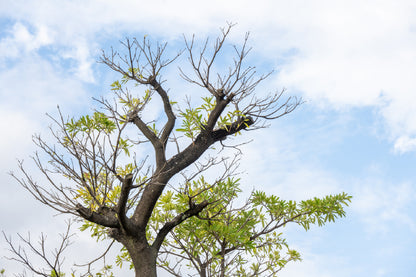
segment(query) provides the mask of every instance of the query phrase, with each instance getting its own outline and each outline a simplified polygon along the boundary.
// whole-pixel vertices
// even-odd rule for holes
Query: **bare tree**
[[[44,277],[52,276],[56,277],[61,276],[62,272],[64,272],[63,265],[65,260],[64,253],[65,251],[71,243],[70,239],[74,235],[70,233],[71,222],[68,221],[66,231],[60,235],[61,239],[60,245],[52,251],[49,251],[46,245],[46,236],[42,233],[37,243],[32,241],[30,234],[28,234],[26,238],[19,234],[18,236],[25,246],[15,246],[11,237],[7,237],[3,231],[3,235],[9,247],[9,249],[13,256],[8,259],[14,260],[24,265],[29,271],[41,276],[46,276]],[[35,264],[33,261],[34,257],[40,258],[40,262],[44,264],[43,268],[40,264]],[[25,271],[17,276],[26,276]],[[29,249],[27,252],[26,248]]]
[[[18,163],[23,176],[12,174],[36,199],[62,213],[74,215],[106,229],[109,236],[119,242],[127,249],[135,269],[135,276],[156,277],[156,263],[159,251],[166,237],[173,229],[189,218],[198,215],[208,206],[217,203],[219,199],[202,199],[184,191],[189,198],[187,207],[154,230],[149,230],[149,221],[160,197],[171,180],[191,165],[196,165],[195,173],[187,173],[189,181],[206,169],[223,163],[224,159],[216,157],[208,159],[204,162],[198,162],[199,158],[217,143],[244,130],[264,127],[266,121],[276,119],[291,112],[301,103],[301,99],[290,97],[282,101],[283,91],[260,97],[254,94],[256,87],[270,75],[258,75],[254,67],[246,66],[244,62],[251,49],[247,46],[248,34],[244,39],[241,47],[233,46],[234,60],[225,72],[215,71],[216,63],[227,45],[226,40],[232,27],[231,23],[223,29],[211,48],[209,39],[198,49],[195,37],[185,40],[185,50],[170,58],[165,58],[167,44],[152,44],[146,37],[142,40],[127,39],[122,43],[125,55],[113,50],[109,53],[103,52],[100,62],[122,75],[121,80],[112,83],[112,89],[116,95],[116,101],[98,99],[104,111],[76,119],[66,119],[59,110],[59,117],[51,117],[55,124],[51,131],[56,140],[55,146],[50,144],[37,135],[33,140],[41,151],[32,158],[49,184],[39,183],[32,178],[22,162]],[[192,73],[181,67],[179,75],[186,81],[205,90],[204,101],[200,107],[181,109],[172,100],[175,95],[164,88],[163,70],[174,63],[183,52],[187,54]],[[145,116],[152,101],[159,101],[163,107],[164,115],[147,122]],[[135,150],[141,144],[152,146],[154,161],[137,160]],[[222,177],[213,186],[232,175],[232,165],[228,164]],[[169,156],[167,150],[171,144],[178,152]],[[183,120],[175,135],[176,118]],[[136,138],[131,138],[132,129],[140,132]],[[185,139],[189,139],[187,147],[182,147]]]

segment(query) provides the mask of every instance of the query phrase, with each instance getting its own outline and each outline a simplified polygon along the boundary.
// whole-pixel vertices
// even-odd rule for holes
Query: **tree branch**
[[[98,212],[93,211],[89,208],[84,207],[80,204],[76,204],[76,210],[79,214],[82,217],[87,220],[105,227],[115,228],[119,228],[120,226],[119,222],[116,216],[116,212],[112,210],[108,207],[101,207],[96,211]]]
[[[165,224],[160,230],[152,246],[153,247],[155,247],[158,251],[166,236],[173,228],[181,223],[190,217],[194,216],[201,212],[205,207],[209,205],[209,201],[205,200],[204,201],[200,203],[195,205],[186,211],[177,215],[177,216],[170,221],[166,223]]]
[[[126,206],[127,202],[132,185],[133,174],[128,174],[123,180],[120,195],[116,209],[117,217],[120,223],[121,227],[129,232],[131,232],[130,227],[129,229],[127,225]]]
[[[250,117],[240,117],[237,121],[220,129],[216,130],[213,131],[211,135],[214,139],[216,141],[225,139],[228,136],[237,133],[242,130],[247,128],[253,124],[254,124],[254,120]]]
[[[30,257],[26,251],[25,248],[20,246],[16,247],[12,241],[11,237],[7,237],[3,231],[3,235],[6,241],[9,246],[9,251],[16,256],[8,259],[17,261],[22,264],[26,267],[31,271],[41,276],[49,277],[51,274],[55,274],[55,276],[61,276],[62,272],[62,265],[65,259],[61,257],[66,248],[71,244],[70,238],[74,235],[70,233],[71,221],[67,221],[67,228],[64,233],[60,234],[61,242],[59,248],[55,248],[52,252],[52,257],[49,257],[46,247],[46,236],[42,233],[38,242],[39,245],[37,246],[31,241],[30,232],[26,239],[22,235],[18,234],[19,237],[34,255],[40,258],[47,265],[47,269],[43,268],[39,268],[39,265],[34,265],[32,262],[33,258]]]
[[[167,115],[168,120],[165,125],[161,134],[160,139],[164,147],[164,149],[166,145],[169,137],[174,127],[176,118],[173,112],[172,108],[167,92],[162,88],[160,82],[156,81],[155,77],[152,77],[149,81],[149,82],[158,93],[160,96],[162,100],[164,107],[165,114]]]

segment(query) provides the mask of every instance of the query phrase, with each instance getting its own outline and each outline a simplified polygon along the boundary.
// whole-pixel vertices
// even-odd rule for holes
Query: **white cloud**
[[[416,138],[410,138],[407,136],[400,136],[396,141],[394,145],[394,150],[399,153],[402,153],[416,150]]]
[[[27,53],[38,49],[43,46],[51,44],[52,40],[48,31],[44,26],[38,26],[35,33],[30,32],[26,26],[19,22],[13,25],[11,29],[6,32],[7,33],[6,37],[0,40],[0,59],[11,58],[18,58],[23,56]]]
[[[281,124],[271,130],[267,129],[259,130],[254,132],[254,141],[242,147],[243,156],[241,169],[244,173],[242,176],[242,180],[247,187],[247,191],[253,188],[264,190],[287,200],[304,200],[316,197],[322,197],[329,194],[336,194],[342,192],[341,183],[328,171],[323,168],[321,162],[317,160],[320,156],[316,153],[323,155],[330,145],[334,143],[334,131],[332,126],[321,126],[317,129],[313,128],[317,126],[303,129],[295,129],[285,124]],[[250,132],[243,135],[250,136]]]
[[[0,147],[2,154],[2,158],[0,161],[0,167],[5,171],[10,170],[11,165],[17,162],[15,159],[24,155],[26,155],[29,149],[32,149],[31,144],[31,138],[32,134],[39,130],[40,124],[31,120],[23,114],[18,112],[14,112],[9,110],[0,110],[0,119],[1,117],[0,126],[1,130],[6,130],[7,135],[0,136]]]
[[[79,105],[88,103],[88,100],[93,96],[92,92],[88,93],[85,92],[82,82],[66,75],[67,72],[62,71],[62,67],[56,66],[34,54],[33,56],[29,55],[24,55],[21,60],[15,63],[6,70],[0,71],[0,82],[4,85],[0,93],[0,95],[4,101],[0,105],[7,109],[11,108],[32,115],[27,118],[33,118],[34,114],[42,114],[55,108],[57,104]]]
[[[95,82],[94,73],[92,69],[92,66],[95,61],[91,52],[93,47],[87,42],[85,38],[81,37],[75,39],[71,48],[64,50],[61,54],[63,59],[72,59],[78,62],[73,70],[77,78],[81,80],[87,82]],[[91,43],[94,45],[96,43]]]
[[[149,33],[155,36],[176,39],[183,33],[197,32],[202,37],[215,31],[228,20],[239,23],[231,38],[241,40],[241,33],[250,30],[252,34],[255,55],[262,56],[280,69],[277,79],[278,85],[288,87],[291,92],[301,92],[314,103],[324,102],[335,108],[362,106],[378,107],[389,138],[399,145],[399,138],[406,136],[412,139],[416,137],[416,88],[413,74],[416,70],[416,40],[414,36],[416,20],[413,15],[416,9],[413,1],[364,1],[337,2],[324,0],[310,2],[300,1],[257,1],[255,5],[248,1],[212,1],[208,4],[191,1],[156,1],[148,2],[126,1],[122,3],[107,1],[90,1],[86,3],[75,1],[56,2],[44,0],[35,2],[7,1],[7,8],[3,13],[10,17],[44,27],[38,34],[48,34],[48,41],[67,48],[62,56],[77,60],[77,76],[86,81],[94,81],[91,65],[95,59],[91,57],[99,47],[96,41],[107,37],[120,38],[126,34]],[[22,30],[17,37],[27,41],[32,35]],[[410,147],[399,151],[411,151]]]
[[[416,221],[409,212],[414,209],[413,204],[416,200],[416,191],[413,185],[409,183],[391,184],[386,185],[382,180],[375,178],[370,178],[366,180],[358,182],[354,188],[354,196],[351,207],[354,212],[360,215],[361,219],[365,224],[367,232],[374,233],[384,234],[391,231],[400,226],[413,232],[416,232]]]
[[[351,272],[353,268],[349,268],[345,265],[347,264],[343,257],[339,257],[334,255],[319,255],[310,253],[307,249],[302,249],[301,252],[303,261],[299,262],[292,262],[288,263],[286,267],[280,272],[279,271],[279,276],[284,277],[297,276],[320,277],[333,277],[335,272],[337,276],[352,276]]]
[[[356,106],[373,106],[379,108],[391,139],[396,140],[404,135],[414,138],[416,134],[416,89],[412,72],[416,71],[416,58],[414,30],[415,21],[412,15],[415,10],[412,3],[404,1],[395,2],[385,1],[379,2],[375,5],[367,1],[362,2],[349,1],[348,4],[337,2],[326,3],[327,5],[316,5],[317,11],[312,7],[302,20],[296,24],[294,28],[290,27],[292,21],[288,23],[288,32],[294,35],[295,39],[288,38],[298,53],[283,66],[279,76],[280,83],[295,91],[302,91],[308,99],[321,100],[337,108]],[[305,31],[299,33],[299,29]]]

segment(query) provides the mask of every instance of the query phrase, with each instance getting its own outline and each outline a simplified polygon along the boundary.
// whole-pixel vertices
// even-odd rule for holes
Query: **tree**
[[[351,197],[343,194],[296,203],[255,191],[241,207],[235,209],[232,203],[239,193],[238,180],[234,175],[239,158],[221,157],[218,152],[210,156],[214,147],[227,148],[225,140],[244,131],[266,127],[266,122],[290,113],[301,103],[301,99],[289,97],[282,101],[283,91],[261,97],[254,94],[256,87],[270,75],[257,75],[255,68],[244,64],[250,50],[247,46],[248,34],[240,47],[232,46],[234,58],[227,70],[221,70],[217,62],[221,54],[228,53],[226,40],[232,27],[231,23],[223,30],[210,49],[208,40],[197,50],[195,38],[185,39],[185,49],[170,58],[165,57],[167,44],[153,44],[145,36],[142,41],[126,39],[122,44],[125,55],[113,50],[103,53],[99,61],[120,74],[122,78],[111,85],[116,100],[97,99],[102,109],[90,115],[66,119],[59,109],[59,115],[51,118],[55,125],[51,130],[56,142],[53,146],[36,134],[33,140],[41,151],[35,154],[33,160],[49,185],[40,184],[32,178],[21,161],[19,167],[23,176],[12,175],[40,202],[62,213],[73,215],[86,221],[81,229],[90,229],[97,238],[109,237],[122,244],[125,250],[119,258],[119,264],[126,260],[131,261],[137,276],[155,277],[157,265],[180,277],[178,269],[168,258],[178,256],[179,262],[186,259],[200,276],[228,276],[232,271],[242,276],[256,276],[261,272],[275,273],[288,261],[300,259],[298,253],[288,248],[285,240],[275,231],[291,221],[308,228],[311,223],[323,224],[345,214],[343,208]],[[180,68],[179,75],[199,91],[203,91],[202,102],[195,106],[189,98],[185,109],[172,100],[174,96],[164,87],[163,70],[174,63],[183,53],[187,54],[192,76],[185,67]],[[151,104],[156,102],[163,106],[163,115],[149,119],[147,113]],[[204,173],[222,165],[224,169],[212,183],[205,180]],[[153,151],[150,158],[138,159],[136,150],[148,145]],[[257,258],[249,272],[240,266],[249,254]],[[289,249],[287,257],[281,256],[281,247]],[[230,145],[238,154],[238,145]],[[177,119],[181,120],[177,127]]]
[[[46,235],[41,234],[37,246],[32,240],[29,233],[26,238],[19,234],[18,235],[20,239],[27,247],[29,251],[20,246],[16,247],[11,238],[6,236],[4,232],[3,233],[5,239],[10,248],[9,250],[16,256],[11,258],[9,258],[26,266],[29,270],[37,275],[46,277],[51,276],[55,277],[60,276],[64,276],[62,268],[64,258],[63,253],[71,243],[70,240],[71,235],[70,230],[71,222],[67,221],[67,230],[59,236],[61,236],[61,242],[59,246],[52,251],[52,257],[47,253],[46,240]],[[28,252],[32,253],[35,257],[40,258],[40,261],[34,262],[33,257]],[[40,263],[47,264],[46,269],[39,265]],[[17,276],[26,276],[25,272],[22,273]]]
[[[24,246],[16,246],[11,237],[8,237],[3,231],[3,235],[9,247],[9,251],[12,253],[12,257],[8,257],[8,259],[16,261],[24,265],[32,274],[36,274],[37,276],[54,277],[63,277],[67,276],[63,267],[65,259],[65,252],[72,243],[71,238],[74,234],[69,233],[73,222],[68,219],[66,231],[60,234],[60,243],[52,251],[46,244],[46,235],[42,233],[37,241],[35,243],[31,238],[30,233],[25,237],[19,234],[17,235]],[[112,267],[111,265],[106,265],[104,259],[104,267],[98,272],[92,273],[91,266],[95,261],[95,260],[85,265],[78,265],[78,267],[83,266],[87,266],[86,274],[76,275],[76,270],[72,268],[71,277],[79,276],[84,277],[89,277],[93,276],[100,277],[115,277],[111,271]],[[15,276],[23,277],[27,276],[26,271],[21,272]],[[0,272],[0,277],[5,277],[5,271],[3,268]],[[105,252],[103,256],[98,259],[105,258]]]

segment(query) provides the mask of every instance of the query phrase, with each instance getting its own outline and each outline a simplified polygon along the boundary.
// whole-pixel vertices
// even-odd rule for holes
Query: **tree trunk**
[[[206,277],[207,275],[207,267],[204,263],[203,265],[201,265],[199,273],[200,275],[200,277]]]
[[[146,247],[140,250],[138,248],[135,252],[135,250],[129,250],[130,255],[134,265],[135,273],[135,277],[157,277],[156,262],[157,254],[155,250],[149,246]]]
[[[126,248],[130,256],[134,266],[135,273],[135,277],[157,277],[156,263],[157,257],[157,250],[149,245],[146,241],[142,241],[137,238],[131,237],[126,235],[122,235],[116,239],[121,242]]]

